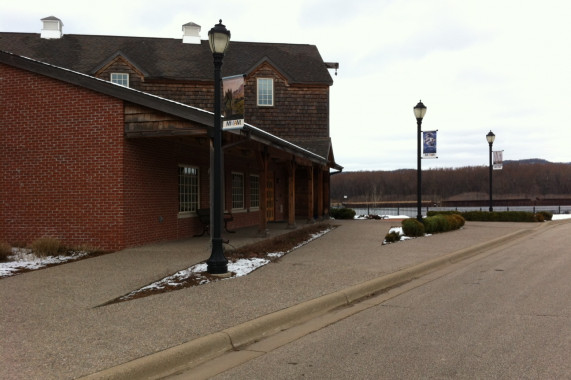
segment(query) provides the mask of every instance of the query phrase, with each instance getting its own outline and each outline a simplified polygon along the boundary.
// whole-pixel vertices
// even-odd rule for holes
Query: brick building
[[[210,130],[213,126],[214,89],[212,56],[207,41],[200,40],[198,24],[183,25],[184,39],[75,35],[63,35],[61,20],[50,17],[43,20],[42,34],[0,32],[0,240],[14,244],[26,243],[43,236],[57,237],[69,245],[85,244],[111,250],[159,241],[189,237],[203,230],[195,211],[209,207]],[[329,207],[329,178],[331,170],[343,170],[334,160],[329,130],[329,91],[332,81],[328,69],[337,65],[324,62],[315,46],[309,45],[232,42],[221,67],[224,76],[243,75],[245,79],[246,125],[241,129],[223,131],[225,210],[233,215],[232,228],[257,225],[262,233],[268,222],[285,222],[293,227],[298,219],[313,221],[327,216]]]

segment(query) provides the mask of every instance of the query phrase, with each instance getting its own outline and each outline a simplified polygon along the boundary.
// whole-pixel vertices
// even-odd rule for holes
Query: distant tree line
[[[495,199],[520,198],[532,199],[553,198],[571,198],[571,164],[562,163],[515,161],[505,161],[502,170],[493,170],[493,194]],[[415,200],[417,191],[417,173],[415,169],[403,169],[392,171],[370,171],[342,172],[331,177],[331,196],[332,202],[350,201],[355,202],[382,202]],[[422,192],[423,200],[430,200],[436,203],[447,200],[487,199],[489,186],[489,166],[477,166],[475,167],[450,168],[422,170]]]

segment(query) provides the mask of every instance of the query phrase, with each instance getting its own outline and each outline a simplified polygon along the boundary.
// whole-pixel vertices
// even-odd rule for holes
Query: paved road
[[[380,243],[390,227],[401,223],[388,220],[334,221],[338,227],[323,237],[246,276],[102,307],[98,305],[206,259],[209,253],[209,237],[189,239],[140,247],[28,273],[0,280],[0,379],[74,379],[89,375],[90,379],[135,379],[170,375],[191,363],[200,364],[214,353],[229,351],[280,330],[305,334],[294,326],[309,318],[307,314],[327,316],[332,307],[351,304],[342,311],[359,310],[367,301],[354,304],[355,300],[385,288],[387,278],[402,280],[418,272],[412,268],[434,268],[435,263],[447,264],[451,257],[466,257],[506,242],[526,239],[544,230],[563,229],[571,237],[571,222],[535,223],[498,223],[468,222],[462,230],[385,246]],[[253,240],[257,231],[239,231],[230,237],[233,245]],[[271,237],[288,231],[285,225],[272,225]],[[549,241],[542,248],[551,247]]]
[[[389,299],[361,312],[268,353],[219,375],[214,379],[361,379],[438,378],[553,379],[571,379],[571,280],[571,237],[566,226],[557,226],[498,249],[485,257],[457,264],[453,271],[446,269],[421,286],[411,284],[410,291]],[[190,372],[178,376],[177,379],[194,378]]]

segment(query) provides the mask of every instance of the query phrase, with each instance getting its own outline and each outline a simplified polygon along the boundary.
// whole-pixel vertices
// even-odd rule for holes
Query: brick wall
[[[126,141],[124,162],[125,166],[125,220],[126,242],[127,246],[139,245],[159,241],[190,237],[202,231],[197,217],[179,217],[179,198],[178,171],[179,165],[187,165],[199,167],[200,202],[202,207],[209,207],[208,189],[209,183],[208,171],[209,163],[208,146],[186,145],[183,138],[150,138],[148,139],[131,139]]]
[[[122,102],[84,89],[4,65],[0,65],[0,91],[2,98],[0,109],[2,124],[0,140],[0,240],[12,243],[27,243],[44,236],[59,238],[67,245],[90,245],[112,250],[124,245],[123,227],[124,219],[122,204],[123,190],[122,186],[123,126]]]
[[[4,65],[0,65],[0,112],[2,124],[0,140],[0,241],[16,244],[28,243],[43,236],[56,237],[69,246],[86,245],[112,250],[159,241],[190,237],[202,230],[197,217],[180,217],[178,211],[178,165],[183,164],[200,167],[200,207],[209,207],[209,143],[186,137],[172,137],[124,139],[124,105],[122,101],[79,87]],[[231,171],[244,172],[246,210],[234,212],[234,220],[229,227],[234,229],[258,224],[260,211],[249,209],[249,174],[259,174],[258,160],[245,149],[238,149],[236,154],[227,151],[225,173],[226,209],[231,210]],[[313,106],[307,97],[294,109],[309,114],[316,123],[294,124],[275,122],[271,127],[282,128],[280,136],[301,126],[305,134],[321,135],[327,123],[317,123],[317,114],[321,114],[327,106],[327,100]],[[287,215],[287,174],[282,167],[271,165],[276,181],[276,218],[282,221]],[[290,87],[276,75],[276,93],[283,90],[290,95],[300,90],[322,98],[324,89],[302,89]],[[299,194],[306,193],[303,171],[299,171],[297,183]],[[296,206],[304,216],[304,196],[297,196]],[[155,90],[169,90],[167,85],[154,83]],[[276,94],[276,105],[269,113],[277,112],[281,106]]]
[[[88,90],[7,66],[0,65],[0,88],[3,99],[10,99],[0,103],[0,113],[2,117],[0,160],[0,240],[15,244],[25,244],[44,236],[56,237],[68,246],[87,245],[112,250],[159,241],[191,237],[203,230],[197,217],[179,217],[178,168],[180,164],[199,167],[201,207],[209,207],[209,144],[182,137],[124,139],[123,102]],[[228,156],[226,171],[226,196],[231,209],[231,187],[230,174],[233,170],[244,171],[247,187],[249,173],[258,173],[255,160]],[[259,219],[258,212],[238,213],[229,228],[256,225]],[[249,205],[248,193],[245,200]]]

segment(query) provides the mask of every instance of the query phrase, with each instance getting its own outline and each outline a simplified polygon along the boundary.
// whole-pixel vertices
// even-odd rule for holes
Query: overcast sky
[[[293,0],[274,2],[255,0],[174,0],[100,1],[28,0],[4,2],[0,16],[0,31],[40,33],[42,17],[55,16],[62,20],[65,34],[91,34],[181,38],[183,24],[193,22],[202,26],[201,37],[206,40],[208,31],[221,18],[235,41],[298,43],[316,45],[325,62],[339,62],[340,68],[331,89],[330,127],[336,161],[348,171],[416,168],[416,122],[412,109],[421,98],[427,109],[422,130],[438,130],[438,159],[423,159],[423,169],[488,165],[488,146],[485,136],[491,129],[496,135],[494,150],[504,150],[504,160],[542,158],[555,162],[571,162],[571,0]]]

